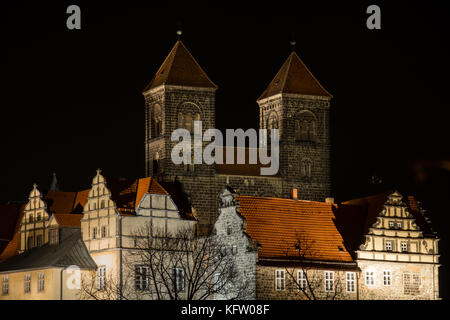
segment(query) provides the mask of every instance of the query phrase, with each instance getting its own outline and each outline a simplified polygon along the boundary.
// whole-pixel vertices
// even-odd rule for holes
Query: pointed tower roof
[[[299,57],[295,51],[292,52],[267,88],[258,99],[259,100],[281,93],[288,93],[310,95],[332,97],[332,95],[328,92],[324,88],[313,75]]]
[[[188,50],[180,39],[178,40],[160,67],[151,81],[144,90],[145,93],[148,90],[163,84],[170,85],[175,85],[196,87],[217,88],[217,85],[213,83]]]

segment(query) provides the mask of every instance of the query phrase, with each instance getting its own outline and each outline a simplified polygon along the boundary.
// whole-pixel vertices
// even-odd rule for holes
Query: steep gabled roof
[[[340,262],[353,262],[352,257],[345,247],[343,240],[334,223],[335,217],[333,211],[335,205],[319,202],[265,197],[243,196],[236,196],[240,207],[239,211],[246,220],[246,233],[260,244],[259,258],[286,259],[296,259],[300,257],[305,260]],[[299,254],[296,244],[300,241],[303,253]]]
[[[213,83],[188,50],[183,43],[179,40],[175,44],[171,51],[162,64],[151,81],[144,90],[145,92],[160,85],[174,85],[196,87],[217,88],[217,85]]]
[[[259,100],[281,93],[303,94],[306,95],[323,96],[331,98],[332,96],[317,80],[299,57],[294,50],[289,56],[267,88],[258,99]]]
[[[56,221],[60,228],[61,227],[71,227],[80,228],[81,226],[81,220],[83,215],[81,214],[53,214],[52,216]]]
[[[28,250],[5,261],[0,263],[0,271],[9,271],[35,268],[58,267],[69,267],[67,266],[75,265],[83,269],[96,269],[96,265],[89,253],[81,237],[81,229],[74,229],[69,236],[56,245],[47,244],[41,247],[35,248]]]

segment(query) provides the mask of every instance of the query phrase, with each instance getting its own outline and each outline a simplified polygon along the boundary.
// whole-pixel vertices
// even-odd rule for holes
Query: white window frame
[[[31,274],[25,274],[24,279],[24,292],[26,293],[30,293],[31,291]]]
[[[408,243],[406,242],[402,242],[401,245],[401,251],[404,252],[408,252]]]
[[[149,289],[149,266],[137,265],[135,267],[135,286],[136,290],[141,291],[145,291]]]
[[[365,271],[365,282],[366,286],[372,287],[375,286],[375,272],[371,270],[367,270],[369,271]]]
[[[40,292],[45,291],[45,274],[42,272],[41,271],[38,275],[38,291]]]
[[[335,288],[334,287],[334,271],[324,271],[324,286],[325,292],[334,292]]]
[[[391,286],[392,284],[392,272],[389,270],[384,270],[383,273],[383,285],[386,286]]]
[[[389,224],[389,228],[394,228],[395,224],[394,221],[389,221],[388,226]]]
[[[106,279],[105,281],[106,275],[106,267],[104,266],[100,266],[97,271],[97,290],[101,291],[105,290],[106,286]]]
[[[285,270],[277,269],[279,270],[275,270],[275,290],[278,291],[284,291],[285,289]]]
[[[2,294],[4,295],[8,295],[9,293],[9,277],[8,275],[4,275],[2,281]]]
[[[307,282],[306,271],[302,270],[298,270],[297,273],[297,285],[299,290],[306,290],[307,288]]]
[[[388,251],[392,251],[393,249],[393,242],[391,240],[387,240],[385,243],[385,250]]]
[[[401,222],[397,222],[396,224],[396,228],[401,229],[402,227],[402,223]]]
[[[348,293],[352,293],[356,292],[356,273],[354,272],[346,272],[346,290]]]

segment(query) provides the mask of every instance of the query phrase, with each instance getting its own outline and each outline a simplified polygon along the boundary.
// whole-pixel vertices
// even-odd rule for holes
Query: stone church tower
[[[147,87],[142,91],[145,99],[146,138],[145,142],[146,148],[146,175],[160,177],[166,175],[187,176],[192,175],[193,166],[175,166],[171,160],[171,149],[178,142],[171,142],[171,133],[178,128],[184,128],[193,133],[193,121],[201,119],[203,126],[202,133],[207,129],[215,127],[215,93],[217,86],[212,82],[193,57],[181,41],[177,41],[175,45]],[[202,164],[195,167],[196,175],[209,176],[214,176],[213,167]]]
[[[260,108],[260,127],[268,129],[279,128],[280,142],[280,172],[283,179],[283,194],[289,196],[291,189],[299,189],[299,198],[309,200],[324,201],[325,197],[330,196],[331,189],[330,172],[330,150],[329,115],[330,101],[333,96],[326,91],[303,63],[294,50],[269,85],[257,101]]]
[[[275,128],[280,129],[280,166],[278,174],[271,176],[260,175],[261,164],[247,164],[243,165],[229,164],[185,164],[175,165],[171,160],[171,151],[178,141],[171,142],[171,133],[178,128],[184,128],[193,133],[194,120],[202,120],[202,134],[209,128],[215,128],[215,93],[218,87],[210,79],[181,41],[177,41],[149,84],[144,90],[146,127],[145,154],[146,175],[156,177],[162,184],[176,181],[187,195],[198,218],[200,226],[205,228],[214,224],[218,214],[218,193],[227,185],[238,191],[242,195],[291,198],[293,189],[297,189],[299,199],[321,201],[330,196],[330,160],[329,107],[332,96],[320,85],[295,52],[292,52],[275,77],[257,101],[260,107],[260,127],[268,129]],[[203,148],[210,143],[203,141]]]

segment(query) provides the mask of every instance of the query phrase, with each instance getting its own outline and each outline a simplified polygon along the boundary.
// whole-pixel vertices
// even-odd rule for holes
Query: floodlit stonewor
[[[394,190],[364,198],[349,200],[338,204],[331,198],[329,114],[332,95],[323,88],[294,50],[258,99],[261,129],[277,129],[279,140],[279,169],[276,175],[261,175],[262,162],[249,163],[250,148],[240,149],[247,159],[246,164],[226,162],[209,164],[195,162],[175,164],[171,159],[171,152],[177,142],[171,139],[172,132],[179,128],[194,132],[194,121],[202,121],[202,136],[206,130],[215,128],[215,93],[217,88],[181,41],[177,42],[143,93],[145,100],[145,177],[134,179],[114,179],[99,170],[93,177],[90,190],[60,191],[55,179],[48,191],[34,184],[26,204],[0,205],[0,263],[1,299],[342,299],[439,299],[439,263],[438,236],[432,231],[427,216],[414,197]],[[237,148],[222,148],[222,157],[237,157]],[[202,151],[210,142],[201,140]]]

